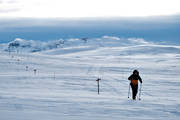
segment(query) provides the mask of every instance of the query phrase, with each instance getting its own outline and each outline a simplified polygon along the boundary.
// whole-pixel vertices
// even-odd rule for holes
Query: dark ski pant
[[[131,83],[130,86],[131,84],[132,92],[132,97],[134,101],[136,98],[136,97],[138,90],[138,84],[134,85]]]

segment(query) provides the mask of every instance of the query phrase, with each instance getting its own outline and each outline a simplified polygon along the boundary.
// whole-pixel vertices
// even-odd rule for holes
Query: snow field
[[[161,120],[165,119],[172,120],[179,120],[180,116],[180,80],[179,82],[180,74],[180,54],[178,46],[164,46],[160,45],[156,47],[150,45],[144,46],[134,46],[132,51],[132,46],[123,46],[125,47],[111,46],[95,47],[87,50],[83,43],[81,46],[75,47],[61,48],[35,53],[25,53],[21,52],[17,54],[14,52],[9,55],[8,52],[1,51],[0,56],[0,119],[5,120],[60,120],[58,119],[67,120],[97,120],[101,119],[106,120],[117,120],[121,119],[130,120],[134,119],[137,120]],[[127,79],[134,69],[138,69],[143,80],[142,92],[141,97],[141,101],[138,100],[134,101],[128,98],[129,81]],[[100,82],[100,95],[97,94],[97,84],[96,80],[99,76],[102,80]],[[35,75],[33,69],[37,69],[37,73]],[[28,71],[26,71],[26,66],[28,66]],[[67,50],[68,48],[68,52],[62,52]]]

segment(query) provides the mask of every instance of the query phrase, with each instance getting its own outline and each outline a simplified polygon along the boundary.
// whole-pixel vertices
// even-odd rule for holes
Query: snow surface
[[[20,43],[17,48],[12,48],[10,54],[8,51],[8,46],[10,43],[0,45],[0,120],[122,120],[133,120],[179,120],[180,118],[180,72],[180,46],[168,45],[164,45],[155,43],[151,43],[139,38],[127,38],[129,39],[107,36],[104,37],[87,39],[87,43],[81,39],[59,40],[45,43],[38,41],[29,41],[18,38],[15,41]],[[128,96],[129,81],[127,79],[134,69],[138,69],[143,80],[141,100],[132,101]],[[102,80],[100,82],[100,95],[97,94],[97,84],[96,80],[99,76]],[[64,43],[57,46],[57,41],[65,41]],[[36,69],[38,73],[34,74],[34,69]],[[26,70],[26,65],[29,68]]]

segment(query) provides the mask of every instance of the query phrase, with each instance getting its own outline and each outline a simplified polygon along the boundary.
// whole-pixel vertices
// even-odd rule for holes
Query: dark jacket
[[[133,74],[127,79],[130,80],[139,80],[142,84],[142,80],[140,76],[138,75]]]

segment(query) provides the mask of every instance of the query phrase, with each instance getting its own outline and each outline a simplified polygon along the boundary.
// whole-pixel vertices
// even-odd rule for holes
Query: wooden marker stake
[[[99,81],[102,79],[98,78],[96,81],[97,81],[98,89],[98,94],[100,94],[100,86]]]

